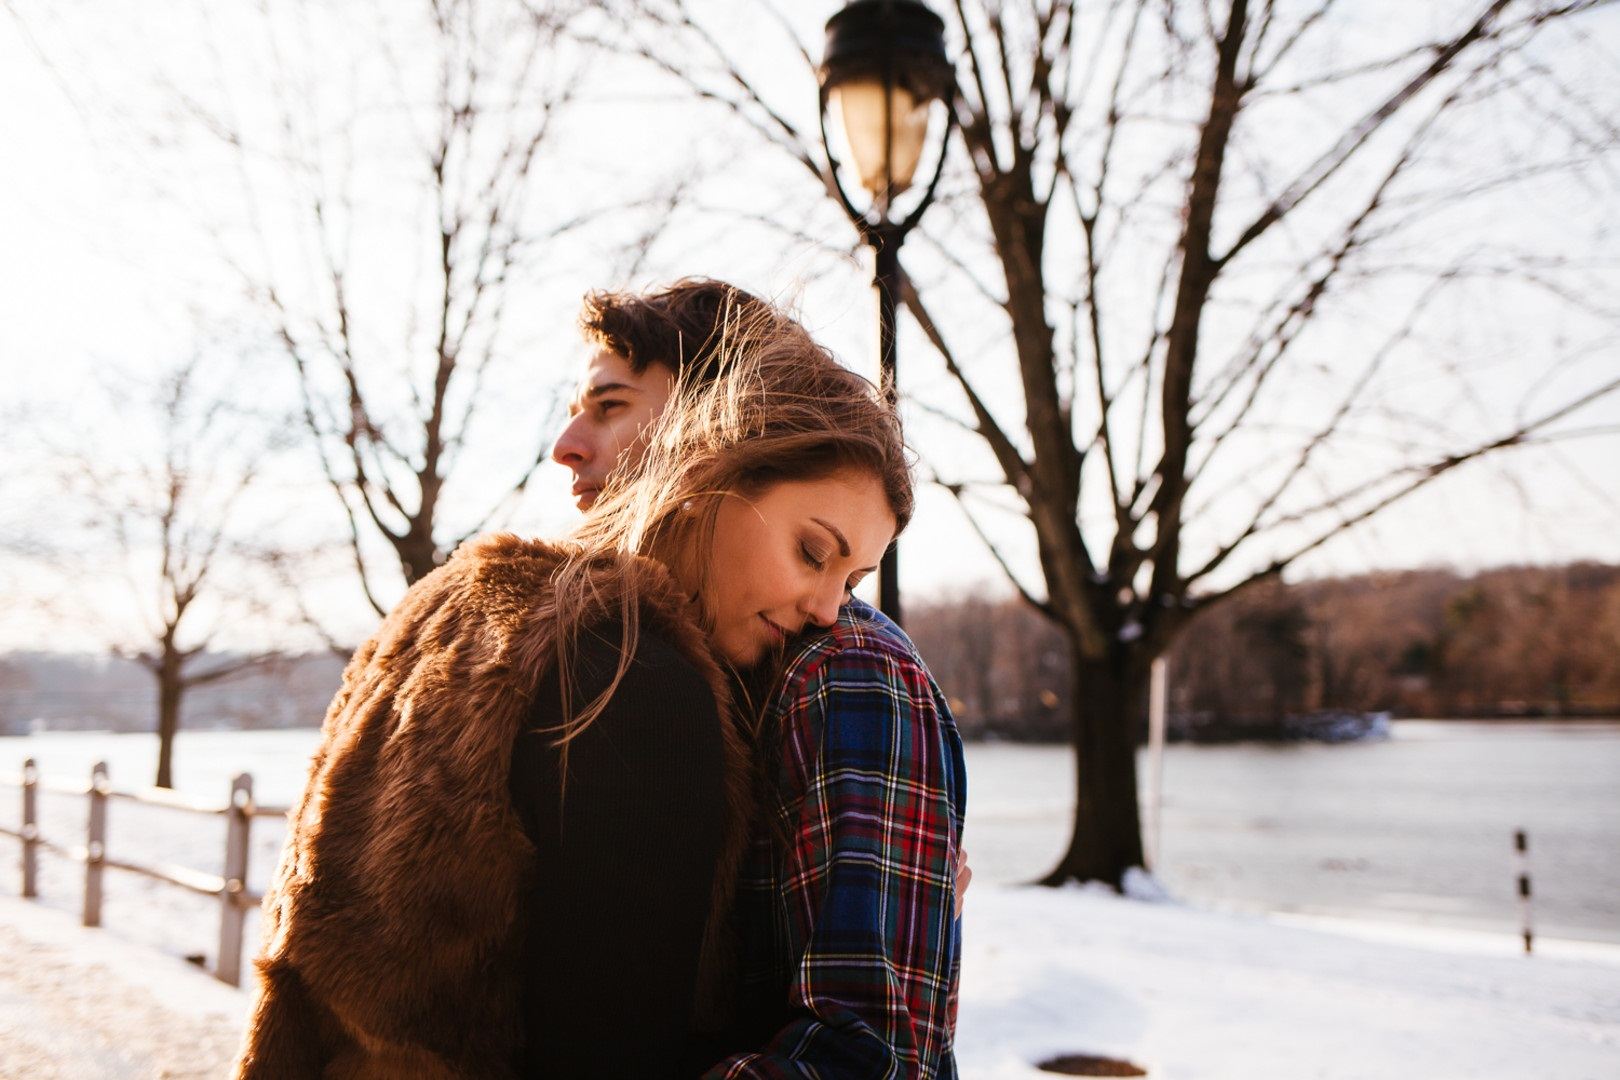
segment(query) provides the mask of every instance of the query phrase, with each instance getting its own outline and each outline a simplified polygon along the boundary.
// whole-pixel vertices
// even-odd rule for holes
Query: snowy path
[[[105,931],[82,929],[68,915],[11,897],[0,898],[0,1077],[7,1080],[213,1080],[229,1073],[247,997],[174,958],[122,940]]]

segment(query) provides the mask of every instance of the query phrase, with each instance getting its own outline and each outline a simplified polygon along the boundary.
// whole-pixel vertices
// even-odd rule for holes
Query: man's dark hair
[[[689,276],[661,289],[647,293],[594,291],[586,295],[579,319],[585,340],[623,356],[638,375],[654,362],[667,366],[679,376],[704,380],[712,371],[713,350],[722,343],[726,326],[782,317],[772,304],[746,291],[722,281]]]

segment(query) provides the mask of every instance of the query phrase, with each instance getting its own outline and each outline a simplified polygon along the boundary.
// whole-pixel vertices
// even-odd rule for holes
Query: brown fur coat
[[[351,661],[327,715],[304,795],[292,815],[288,842],[264,903],[264,955],[258,962],[259,992],[238,1066],[237,1077],[259,1080],[305,1077],[380,1078],[509,1077],[518,1040],[520,903],[535,857],[507,792],[511,753],[538,683],[554,661],[556,620],[549,580],[562,555],[557,547],[505,535],[472,542],[413,588]],[[723,716],[728,819],[700,975],[699,1001],[723,996],[722,925],[747,834],[747,750],[733,719],[727,681],[664,568],[643,559],[593,568],[605,612],[616,612],[627,583],[638,594],[642,626],[664,634],[709,680]]]

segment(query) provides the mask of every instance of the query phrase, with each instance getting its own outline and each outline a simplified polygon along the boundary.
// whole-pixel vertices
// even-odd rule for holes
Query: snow
[[[193,1017],[224,1017],[239,1025],[245,1018],[251,1003],[248,992],[229,986],[186,961],[101,928],[85,928],[71,916],[13,896],[0,896],[0,923],[33,944],[47,948],[57,960],[86,968],[99,968],[118,981],[163,1002],[166,1009]]]
[[[976,886],[968,893],[958,1047],[960,1074],[970,1080],[1034,1080],[1047,1076],[1033,1064],[1058,1055],[1084,1053],[1130,1060],[1156,1080],[1366,1080],[1377,1077],[1435,1080],[1611,1080],[1620,1075],[1620,947],[1562,942],[1553,955],[1515,956],[1516,940],[1504,934],[1499,955],[1459,947],[1452,932],[1398,927],[1385,939],[1376,925],[1326,919],[1309,928],[1269,917],[1198,910],[1169,902],[1144,903],[1089,889]]]
[[[1039,1080],[1035,1062],[1082,1053],[1129,1059],[1165,1080],[1620,1080],[1620,945],[1539,938],[1529,958],[1507,918],[1496,932],[1344,917],[1345,911],[1264,915],[1180,904],[1159,880],[1140,870],[1126,876],[1127,900],[1097,886],[1051,890],[1012,885],[1043,870],[1066,839],[1068,751],[1006,746],[973,748],[976,789],[970,820],[976,875],[966,906],[958,1056],[963,1080]],[[220,1076],[248,1007],[247,997],[176,957],[217,948],[220,905],[143,877],[108,871],[103,931],[78,927],[83,867],[42,852],[39,902],[16,899],[15,840],[0,842],[0,1077]],[[184,791],[222,799],[247,755],[265,803],[293,801],[314,733],[190,734],[183,748]],[[224,845],[221,821],[119,802],[110,813],[111,851],[142,862],[168,861],[217,873]],[[1460,788],[1441,802],[1425,788],[1392,802],[1376,788],[1344,788],[1347,807],[1382,805],[1390,813],[1369,823],[1311,813],[1332,826],[1301,835],[1290,851],[1383,856],[1384,848],[1323,847],[1323,837],[1382,835],[1411,819],[1434,831],[1439,807],[1460,819],[1488,813],[1500,793],[1483,785],[1472,802]],[[1605,913],[1608,827],[1592,815],[1612,792],[1596,769],[1564,802],[1579,821],[1554,835],[1583,840],[1590,848],[1566,845],[1565,858],[1588,873],[1581,901]],[[108,756],[117,782],[148,774],[148,760],[127,760],[125,736],[94,741],[60,735],[13,748],[47,763],[49,780],[83,779],[89,761]],[[1257,812],[1210,802],[1209,792],[1244,794],[1242,770],[1212,773],[1196,792],[1184,774],[1185,805],[1223,822]],[[50,836],[68,844],[84,836],[84,798],[44,795],[40,814]],[[1221,857],[1257,877],[1289,834],[1267,829]],[[252,888],[263,888],[280,846],[279,822],[254,821]],[[1345,750],[1312,747],[1285,758],[1295,772]],[[1314,892],[1312,904],[1353,907],[1342,886]],[[0,823],[16,827],[16,791],[0,788]],[[1465,876],[1467,864],[1441,861],[1440,883]],[[1190,834],[1193,848],[1221,839],[1209,829]],[[1448,858],[1450,841],[1423,849],[1424,858]],[[1528,775],[1506,771],[1501,781],[1525,790]],[[1405,770],[1425,774],[1437,766],[1426,757]],[[54,1071],[35,1062],[47,1050],[55,1053]],[[1322,785],[1322,773],[1308,773],[1296,783]],[[1226,749],[1196,760],[1231,762]]]
[[[1125,896],[1131,899],[1147,902],[1170,902],[1173,898],[1169,890],[1151,873],[1140,867],[1131,867],[1126,870],[1122,882],[1122,890]]]
[[[70,916],[18,898],[0,898],[0,1004],[0,1077],[33,1080],[210,1080],[227,1074],[239,1044],[247,997],[174,958],[123,940],[106,931],[84,929]]]
[[[1149,904],[1093,888],[1046,889],[975,884],[968,895],[958,1043],[959,1069],[965,1080],[1039,1080],[1038,1061],[1075,1052],[1121,1058],[1146,1068],[1152,1080],[1365,1080],[1372,1077],[1472,1080],[1615,1080],[1620,1062],[1620,946],[1570,942],[1543,942],[1534,957],[1518,955],[1516,938],[1304,916],[1259,916],[1195,909],[1175,902],[1145,874],[1133,877],[1132,892],[1157,897]],[[54,956],[132,989],[100,1000],[109,1028],[141,992],[176,1016],[223,1018],[239,1030],[248,996],[171,957],[103,930],[84,930],[68,915],[8,896],[0,899],[0,927],[48,947]],[[14,1049],[6,1025],[0,1023],[0,1063]],[[62,1054],[72,1053],[71,1036],[63,1033]]]

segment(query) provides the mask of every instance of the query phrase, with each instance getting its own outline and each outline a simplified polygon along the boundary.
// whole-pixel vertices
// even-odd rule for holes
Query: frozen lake
[[[1171,746],[1166,753],[1162,861],[1157,871],[1177,896],[1208,907],[1352,915],[1514,933],[1518,918],[1511,839],[1517,827],[1530,833],[1538,934],[1620,943],[1620,722],[1516,724],[1402,721],[1388,742],[1331,746]],[[1043,874],[1066,844],[1072,785],[1070,754],[1063,746],[970,745],[968,846],[983,881],[1017,882]],[[234,772],[252,772],[260,803],[285,805],[296,799],[317,732],[182,732],[175,752],[179,790],[223,802]],[[25,757],[35,757],[49,781],[83,785],[95,760],[107,760],[117,787],[144,786],[155,769],[156,741],[151,735],[49,734],[0,740],[0,779],[14,781]],[[143,878],[108,870],[104,926],[138,926],[139,935],[177,953],[213,953],[218,927],[216,904]],[[223,824],[184,814],[114,802],[109,809],[109,851],[126,858],[171,861],[218,873],[223,849]],[[47,853],[41,856],[41,899],[52,907],[78,910],[83,870]],[[48,796],[42,800],[42,830],[61,843],[83,843],[84,799]],[[251,885],[261,889],[282,842],[278,822],[255,821]],[[0,837],[0,894],[17,894],[15,840]],[[0,787],[0,823],[16,827],[21,799],[14,788]]]
[[[1207,906],[1359,916],[1509,932],[1519,923],[1513,832],[1528,832],[1538,934],[1620,943],[1620,722],[1538,723],[1396,721],[1390,741],[1347,744],[1169,746],[1164,761],[1163,853],[1156,871],[1176,895]],[[1031,879],[1046,871],[1067,843],[1066,816],[1072,798],[1071,757],[1066,747],[986,745],[969,748],[968,845],[975,865],[993,880]]]

